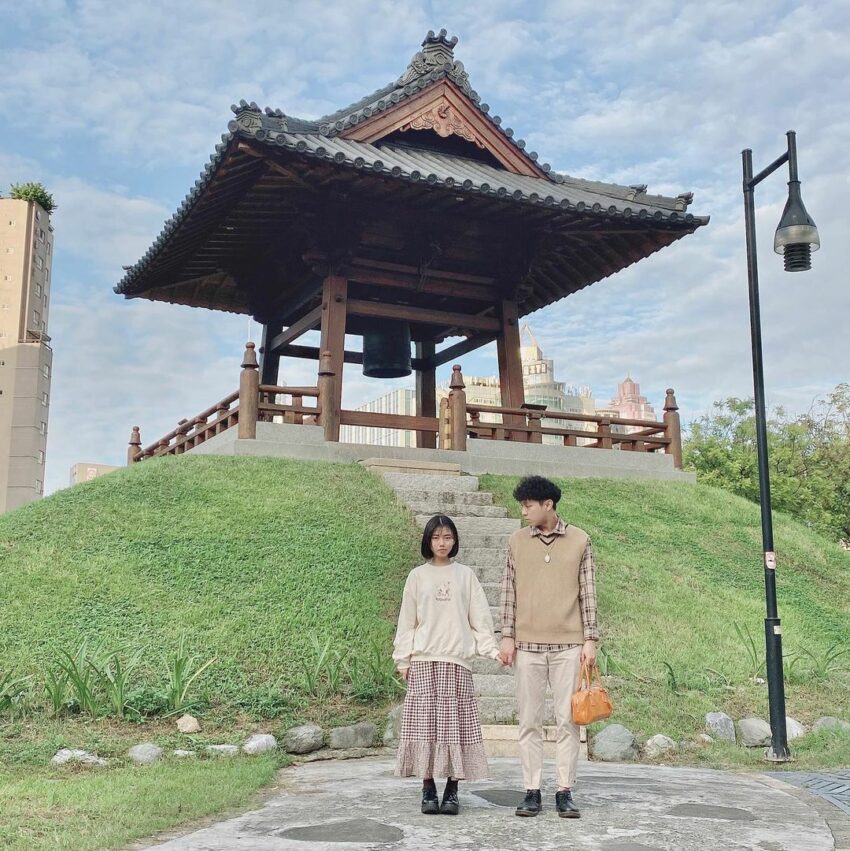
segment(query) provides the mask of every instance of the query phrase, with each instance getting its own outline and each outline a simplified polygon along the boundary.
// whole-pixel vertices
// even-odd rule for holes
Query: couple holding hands
[[[490,658],[515,669],[520,761],[527,793],[516,809],[517,816],[536,816],[541,810],[544,704],[547,683],[552,688],[556,726],[557,815],[576,818],[581,815],[572,797],[579,751],[579,727],[572,720],[571,697],[579,686],[581,666],[595,664],[598,635],[594,566],[590,539],[584,531],[564,521],[556,511],[562,493],[556,484],[538,475],[522,479],[513,492],[528,525],[511,535],[501,586],[501,643],[496,645],[488,600],[473,570],[453,560],[460,546],[456,525],[444,514],[431,518],[423,533],[421,552],[426,562],[412,570],[406,581],[392,656],[407,686],[395,775],[423,777],[421,812],[428,814],[458,814],[458,781],[487,779],[488,770],[470,665],[475,656]],[[438,797],[434,777],[448,778],[441,801]]]

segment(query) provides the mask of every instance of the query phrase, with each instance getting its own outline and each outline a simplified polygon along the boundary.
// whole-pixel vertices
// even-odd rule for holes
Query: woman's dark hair
[[[455,557],[459,549],[459,538],[456,526],[452,520],[448,516],[440,514],[432,517],[427,523],[424,530],[421,545],[421,554],[424,559],[432,559],[434,555],[431,545],[431,539],[436,530],[441,527],[447,528],[452,532],[454,539],[454,544],[449,554],[450,558]]]
[[[562,494],[560,489],[555,483],[541,476],[534,475],[523,478],[513,491],[513,496],[519,503],[527,500],[536,501],[541,503],[548,499],[552,500],[555,509]]]

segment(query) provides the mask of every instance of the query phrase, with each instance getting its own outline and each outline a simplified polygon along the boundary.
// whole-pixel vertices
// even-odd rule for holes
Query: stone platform
[[[469,440],[466,451],[409,448],[325,442],[322,429],[317,426],[259,422],[257,426],[257,439],[238,439],[236,427],[221,432],[188,452],[200,454],[239,455],[285,457],[303,460],[321,460],[334,462],[355,462],[370,458],[383,458],[459,465],[462,472],[470,474],[525,475],[534,474],[567,478],[593,477],[668,480],[695,482],[695,474],[675,470],[671,455],[633,452],[614,449],[595,449],[485,440]]]
[[[135,848],[158,848],[167,851],[298,851],[342,849],[353,851],[447,851],[457,849],[497,851],[560,851],[565,848],[605,851],[731,851],[831,851],[837,847],[825,818],[787,785],[761,775],[637,765],[580,763],[575,798],[583,814],[579,820],[558,819],[554,808],[553,765],[545,764],[544,810],[537,818],[517,818],[512,811],[524,794],[518,762],[512,759],[490,759],[491,780],[460,784],[461,813],[457,816],[423,816],[419,811],[421,781],[392,777],[393,760],[384,758],[342,762],[314,763],[284,769],[279,776],[279,791],[260,809],[178,837]]]

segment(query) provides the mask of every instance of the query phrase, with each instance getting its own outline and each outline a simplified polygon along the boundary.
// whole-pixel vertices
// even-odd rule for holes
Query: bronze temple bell
[[[409,322],[385,322],[380,324],[374,323],[363,333],[363,375],[372,378],[398,378],[410,375],[412,371],[411,362],[411,334]]]

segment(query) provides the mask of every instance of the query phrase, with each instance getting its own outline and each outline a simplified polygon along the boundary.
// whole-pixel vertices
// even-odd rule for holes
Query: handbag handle
[[[586,661],[582,665],[581,670],[580,689],[584,689],[586,684],[587,689],[591,688],[594,678],[600,687],[602,687],[599,670],[595,663],[591,666]]]

